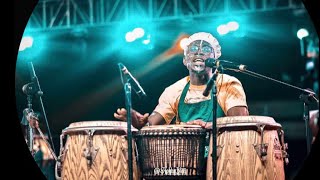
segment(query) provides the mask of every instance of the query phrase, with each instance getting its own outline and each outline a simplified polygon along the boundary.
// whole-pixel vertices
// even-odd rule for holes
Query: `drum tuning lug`
[[[261,156],[262,161],[265,162],[267,160],[267,156],[265,155],[263,156]]]
[[[93,161],[94,161],[96,156],[99,149],[99,147],[97,148],[91,147],[87,149],[87,148],[84,149],[83,156],[84,157],[87,159],[87,163],[90,167],[92,165]]]
[[[262,143],[264,144],[253,144],[254,147],[258,155],[263,162],[266,161],[267,154],[268,144],[266,143]]]
[[[287,166],[289,162],[288,156],[289,158],[289,155],[286,150],[288,149],[288,143],[285,143],[284,140],[284,132],[282,129],[278,132],[281,132],[279,133],[281,137],[281,143],[283,148],[282,149],[282,153],[284,160],[286,164]]]
[[[67,153],[68,149],[66,148],[60,156],[58,156],[58,161],[62,163],[64,161],[66,153]]]
[[[286,142],[284,145],[284,150],[282,152],[286,165],[290,164],[289,163],[289,158],[288,160],[289,154],[285,151],[288,149],[288,145]]]

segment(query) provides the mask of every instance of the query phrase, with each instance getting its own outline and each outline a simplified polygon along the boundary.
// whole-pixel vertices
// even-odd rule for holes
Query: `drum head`
[[[126,131],[127,129],[127,122],[117,121],[112,121],[106,120],[104,121],[84,121],[71,123],[68,127],[63,130],[63,132],[75,131],[80,130],[87,130],[91,129],[100,130],[111,130],[115,131],[118,130],[122,131],[122,130]],[[131,126],[131,130],[132,132],[136,132],[139,130]]]
[[[217,127],[224,127],[243,126],[251,126],[264,125],[273,127],[277,127],[281,128],[281,125],[275,121],[272,117],[264,116],[227,116],[229,117],[225,117],[217,118]]]
[[[142,130],[158,130],[169,129],[167,130],[172,129],[186,129],[197,128],[201,128],[201,126],[197,125],[190,125],[184,124],[181,124],[177,125],[160,125],[146,126],[141,129]]]

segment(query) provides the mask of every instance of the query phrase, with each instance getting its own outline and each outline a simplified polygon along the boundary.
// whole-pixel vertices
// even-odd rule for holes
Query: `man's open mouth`
[[[193,59],[194,64],[196,62],[203,62],[205,61],[201,58],[197,58]]]
[[[200,58],[196,58],[192,60],[192,64],[193,68],[195,71],[199,71],[199,72],[204,70],[205,68],[205,63],[204,59]]]

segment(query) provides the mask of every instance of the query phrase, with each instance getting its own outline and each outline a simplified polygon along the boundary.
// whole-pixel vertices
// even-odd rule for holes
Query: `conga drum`
[[[36,153],[40,151],[41,151],[41,159],[43,164],[44,162],[44,165],[47,161],[54,160],[54,158],[52,154],[51,155],[50,146],[49,148],[45,141],[48,141],[48,137],[46,136],[44,137],[45,139],[44,141],[40,135],[34,135],[33,138],[33,151]]]
[[[203,169],[204,163],[204,147],[206,134],[206,130],[197,125],[156,125],[154,126],[145,126],[137,133],[136,138],[138,148],[139,160],[139,166],[141,170],[142,176],[145,179],[199,179],[202,175],[205,176]]]
[[[129,179],[128,158],[127,124],[126,122],[114,121],[84,121],[82,122],[78,122],[72,123],[62,131],[60,138],[60,153],[59,158],[61,162],[58,168],[56,165],[56,176],[63,179],[71,179],[82,180],[97,179],[120,180]],[[137,163],[137,153],[134,139],[132,139],[132,155],[133,179],[138,180],[139,178]],[[132,127],[132,134],[136,133],[138,130]],[[60,171],[61,177],[59,176],[57,171]]]
[[[274,118],[263,116],[233,116],[227,117],[217,118],[216,126],[217,128],[217,147],[216,163],[217,165],[217,179],[224,180],[224,179],[251,180],[285,180],[284,165],[284,160],[288,163],[286,150],[288,145],[284,143],[284,134],[281,125],[275,122]],[[210,139],[209,153],[207,163],[206,180],[212,180],[212,135]]]
[[[54,170],[55,170],[54,166],[55,164],[55,159],[52,154],[50,145],[47,144],[48,140],[48,136],[44,136],[45,140],[39,135],[34,135],[33,138],[33,143],[34,159],[36,162],[38,166],[47,180],[51,180],[55,179]]]

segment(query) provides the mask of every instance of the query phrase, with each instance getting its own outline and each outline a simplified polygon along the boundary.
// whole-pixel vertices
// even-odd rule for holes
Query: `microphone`
[[[27,95],[32,95],[37,93],[38,91],[35,84],[32,82],[27,84],[26,84],[22,87],[22,91]]]
[[[29,72],[31,79],[32,83],[27,83],[29,84],[24,85],[22,89],[24,93],[28,95],[32,95],[37,94],[35,95],[42,96],[43,94],[43,92],[41,91],[39,83],[36,75],[35,72],[33,65],[33,63],[32,62],[28,62],[28,66]]]
[[[203,96],[207,97],[209,94],[209,93],[213,86],[215,82],[215,80],[218,74],[218,69],[216,69],[212,76],[207,83],[206,86],[205,90],[203,92]]]
[[[141,87],[139,83],[132,75],[128,70],[122,63],[118,63],[118,65],[120,69],[127,78],[129,78],[129,80],[132,80],[133,84],[133,86],[132,84],[134,90],[139,97],[145,97],[147,96],[145,92],[142,87]]]
[[[210,78],[210,79],[207,83],[205,90],[203,92],[203,96],[207,97],[209,94],[210,90],[211,90],[214,83],[214,82],[213,78]]]
[[[205,66],[210,67],[222,66],[225,69],[230,69],[243,71],[246,70],[247,66],[242,64],[238,64],[230,61],[214,59],[212,58],[208,58],[205,62]]]

